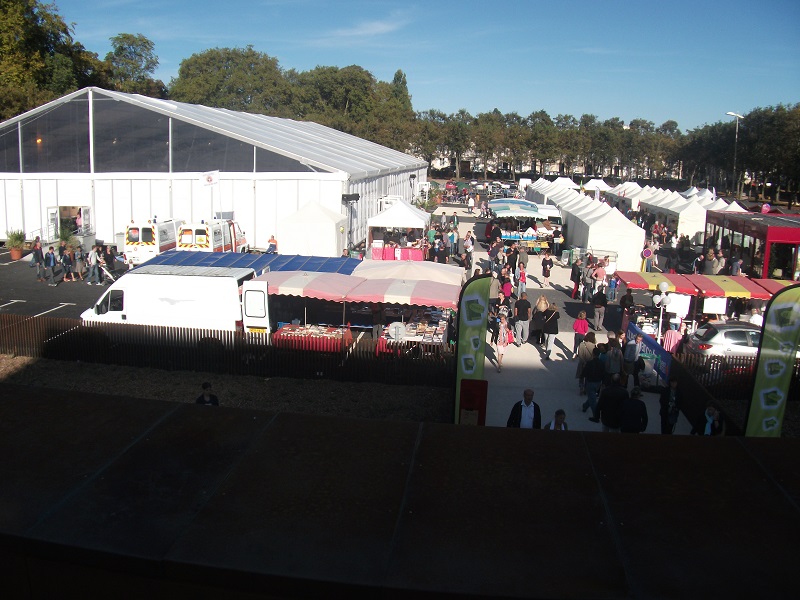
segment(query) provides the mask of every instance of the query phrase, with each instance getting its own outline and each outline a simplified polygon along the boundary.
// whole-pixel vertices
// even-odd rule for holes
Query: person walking
[[[532,314],[532,307],[530,303],[527,299],[527,294],[523,291],[520,295],[520,299],[515,303],[514,308],[516,343],[518,347],[523,344],[527,344],[530,333],[530,322]]]
[[[544,333],[543,335],[544,315],[545,311],[549,308],[549,302],[546,297],[542,294],[538,299],[533,309],[531,323],[533,343],[542,346],[544,343]]]
[[[551,303],[543,315],[544,321],[542,330],[546,337],[545,360],[553,360],[551,356],[555,339],[556,339],[558,332],[558,320],[560,317],[558,310],[558,308],[555,303]]]
[[[619,372],[612,375],[611,384],[602,390],[598,403],[598,411],[603,430],[605,432],[619,432],[621,424],[622,408],[624,401],[629,398],[627,390],[621,385]]]
[[[604,364],[601,358],[601,350],[598,346],[592,349],[592,358],[586,365],[582,371],[582,376],[585,381],[585,388],[587,397],[582,406],[582,411],[586,412],[588,408],[592,408],[592,416],[589,420],[599,424],[598,401],[598,396],[602,382],[605,376],[605,369]]]
[[[80,245],[75,249],[74,254],[73,278],[76,274],[82,282],[84,279],[83,274],[85,267],[85,258],[83,250]]]
[[[589,326],[586,316],[586,311],[581,310],[573,324],[574,337],[573,350],[573,360],[577,358],[578,349],[588,332]]]
[[[72,252],[67,248],[63,253],[61,257],[61,263],[63,270],[62,282],[76,281],[76,279],[73,270]]]
[[[669,387],[663,390],[660,396],[659,401],[660,409],[659,413],[661,425],[661,434],[668,435],[673,434],[676,425],[680,414],[681,400],[678,391],[678,380],[674,376],[669,379]]]
[[[577,299],[579,288],[581,283],[582,271],[582,260],[578,257],[573,264],[571,270],[570,281],[572,281],[574,285],[573,290],[571,295],[571,299]]]
[[[98,263],[99,259],[97,252],[97,246],[93,245],[90,251],[87,255],[87,264],[88,266],[87,281],[88,286],[93,284],[100,285],[99,274],[99,267]]]
[[[608,301],[605,293],[601,286],[600,286],[592,297],[592,303],[594,307],[594,327],[595,331],[600,331],[603,326],[605,311]]]
[[[36,267],[37,273],[37,282],[46,282],[43,276],[44,262],[44,256],[41,244],[40,242],[35,242],[33,250],[33,256],[32,260]]]
[[[544,257],[541,263],[542,269],[543,282],[540,287],[550,286],[549,278],[554,264],[549,251],[545,251]]]
[[[517,279],[518,283],[517,290],[518,288],[518,297],[526,292],[527,279],[527,275],[526,268],[524,264],[520,264],[517,269],[518,275]]]
[[[54,252],[54,248],[51,246],[44,257],[44,276],[48,281],[48,285],[52,287],[56,286],[54,270],[58,260]]]
[[[515,403],[507,421],[507,428],[513,428],[541,429],[541,411],[539,405],[533,401],[534,393],[533,389],[528,388],[523,391],[523,400]]]
[[[501,315],[499,320],[498,337],[495,347],[497,356],[497,371],[499,374],[502,370],[502,363],[505,351],[508,345],[514,342],[513,332],[508,323],[506,316]]]
[[[633,383],[634,387],[640,387],[639,374],[644,368],[644,362],[640,355],[644,348],[643,339],[643,334],[637,334],[633,340],[629,340],[625,345],[624,354],[624,378],[623,385],[627,388],[627,380],[630,375],[633,375]]]
[[[641,399],[642,393],[640,388],[637,386],[632,389],[628,398],[623,399],[621,410],[620,429],[621,433],[640,433],[646,431],[648,423],[648,418],[646,406]]]
[[[593,351],[596,345],[596,340],[595,333],[590,331],[586,335],[582,342],[578,347],[576,355],[578,362],[575,376],[579,383],[579,394],[582,395],[586,393],[585,388],[585,380],[583,374],[584,367],[593,359]]]

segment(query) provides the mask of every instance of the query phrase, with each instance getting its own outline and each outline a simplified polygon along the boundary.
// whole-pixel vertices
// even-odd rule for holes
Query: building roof
[[[166,100],[90,87],[79,90],[2,123],[0,127],[25,120],[65,103],[88,91],[143,108],[228,136],[301,162],[313,168],[328,172],[337,171],[347,173],[354,179],[427,168],[427,163],[417,158],[346,133],[313,122],[301,121]]]

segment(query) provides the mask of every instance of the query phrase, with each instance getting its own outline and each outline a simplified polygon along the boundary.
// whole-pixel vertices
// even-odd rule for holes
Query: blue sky
[[[682,131],[726,119],[726,111],[744,113],[756,107],[800,102],[800,4],[799,0],[721,1],[579,0],[524,0],[404,2],[385,0],[228,0],[224,2],[171,0],[55,0],[62,18],[75,26],[75,38],[102,58],[110,49],[109,38],[119,33],[141,33],[153,41],[161,64],[155,75],[168,84],[185,58],[213,47],[252,47],[278,59],[281,68],[305,71],[320,65],[341,67],[356,64],[370,71],[379,80],[390,81],[398,68],[405,71],[415,111],[437,108],[449,114],[463,108],[474,115],[494,109],[526,115],[544,108],[551,116],[593,114],[599,118],[648,119],[657,125],[674,118]]]

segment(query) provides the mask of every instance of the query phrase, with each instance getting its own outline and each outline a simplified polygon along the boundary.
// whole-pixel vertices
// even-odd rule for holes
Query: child
[[[518,284],[517,297],[521,297],[521,294],[526,292],[526,287],[527,279],[526,272],[524,264],[519,264],[518,267],[519,273],[518,280]]]
[[[616,276],[611,276],[608,286],[608,297],[609,301],[615,301],[616,299],[618,282]]]

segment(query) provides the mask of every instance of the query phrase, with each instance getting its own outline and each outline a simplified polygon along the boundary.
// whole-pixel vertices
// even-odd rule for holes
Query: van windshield
[[[149,227],[145,227],[141,229],[141,240],[139,241],[146,243],[154,241],[153,228]]]
[[[140,240],[140,231],[138,227],[129,227],[127,231],[127,239],[128,243],[138,243]]]
[[[180,243],[185,244],[193,244],[193,232],[191,228],[182,228],[180,236]]]

